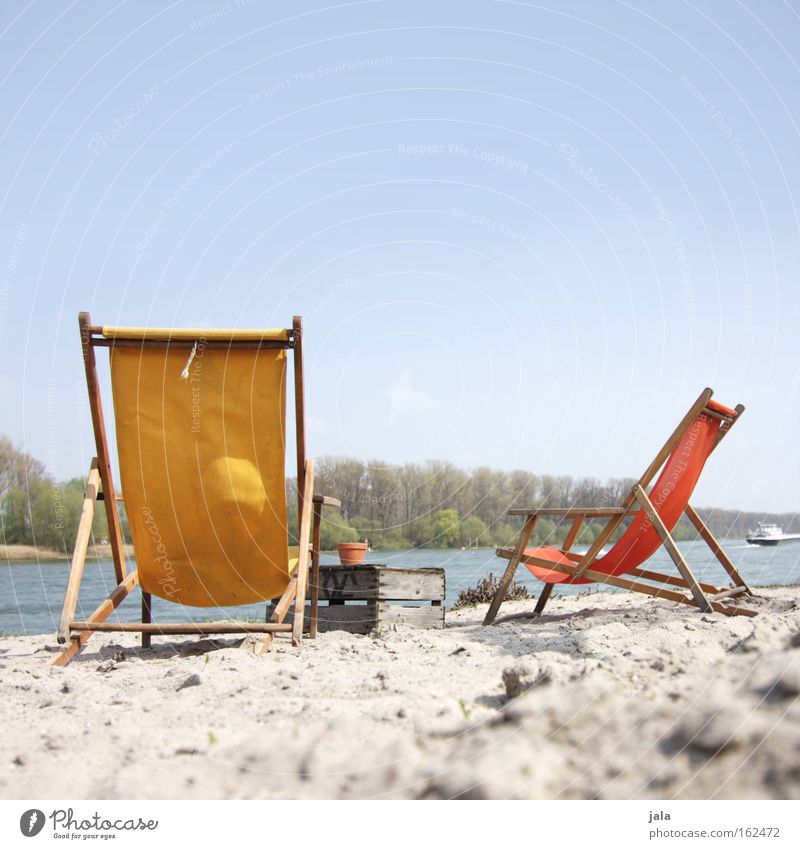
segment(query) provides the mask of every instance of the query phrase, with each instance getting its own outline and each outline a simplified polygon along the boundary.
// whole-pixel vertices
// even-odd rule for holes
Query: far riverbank
[[[40,547],[25,545],[0,545],[0,563],[12,564],[16,562],[57,562],[70,561],[72,557],[72,552],[66,552]],[[87,558],[105,560],[112,557],[111,544],[97,544],[88,548]],[[126,557],[134,557],[133,545],[125,544]]]

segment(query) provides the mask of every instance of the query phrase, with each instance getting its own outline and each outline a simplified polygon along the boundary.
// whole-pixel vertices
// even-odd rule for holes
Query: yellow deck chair
[[[302,320],[295,316],[291,330],[210,330],[93,326],[88,313],[80,313],[79,321],[97,455],[91,464],[57,638],[64,647],[53,663],[66,666],[95,632],[141,632],[143,646],[149,647],[152,635],[262,634],[256,650],[269,650],[274,632],[291,632],[294,646],[302,642],[309,567],[311,561],[311,604],[307,631],[316,637],[319,576],[319,536],[322,506],[340,506],[336,499],[313,495],[313,463],[305,457]],[[105,601],[84,621],[74,620],[97,500],[105,505],[117,585]],[[113,483],[95,356],[97,346],[109,349],[119,465],[126,512],[133,540],[136,564],[130,571],[126,565],[118,505],[123,499]],[[152,595],[177,603],[200,607],[224,607],[275,600],[268,622],[152,622]],[[293,354],[297,456],[299,547],[288,547],[285,469],[286,372],[288,351]],[[142,622],[114,623],[106,620],[137,585],[142,589]],[[293,622],[284,621],[293,605]]]

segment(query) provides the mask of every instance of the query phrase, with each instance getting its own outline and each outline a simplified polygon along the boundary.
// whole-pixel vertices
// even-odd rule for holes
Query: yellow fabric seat
[[[288,573],[293,576],[296,571],[299,563],[299,546],[288,546]]]
[[[115,346],[111,352],[111,370],[121,482],[143,591],[169,600],[192,606],[228,606],[258,602],[279,596],[287,586],[293,566],[289,559],[285,482],[285,397],[286,351],[281,348],[211,348],[198,350],[167,346]]]

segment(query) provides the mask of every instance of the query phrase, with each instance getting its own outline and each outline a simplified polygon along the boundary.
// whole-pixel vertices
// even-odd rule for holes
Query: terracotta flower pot
[[[354,565],[363,562],[369,545],[366,543],[356,542],[358,543],[343,543],[337,544],[337,547],[340,559],[342,565]]]

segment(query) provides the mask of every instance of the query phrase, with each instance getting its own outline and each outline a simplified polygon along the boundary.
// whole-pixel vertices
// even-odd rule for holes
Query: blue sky
[[[23,443],[61,478],[83,473],[93,452],[75,315],[86,308],[99,323],[230,326],[285,326],[295,313],[305,315],[310,453],[350,455],[396,462],[446,459],[466,468],[479,465],[598,477],[638,475],[699,391],[709,384],[724,404],[744,403],[749,410],[710,463],[695,500],[700,504],[779,511],[800,510],[797,421],[800,410],[800,253],[798,233],[800,15],[786,2],[473,2],[358,2],[333,5],[291,2],[4,2],[0,11],[0,274],[0,431]]]

